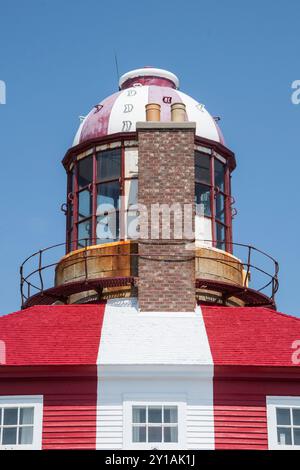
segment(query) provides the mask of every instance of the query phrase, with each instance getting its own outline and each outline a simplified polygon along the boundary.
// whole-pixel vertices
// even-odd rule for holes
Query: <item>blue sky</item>
[[[1,161],[0,276],[1,282],[0,313],[7,313],[18,309],[20,304],[18,269],[21,261],[32,252],[53,243],[64,242],[65,222],[60,206],[65,200],[65,173],[60,161],[69,147],[79,123],[78,115],[85,115],[96,102],[117,90],[114,51],[117,51],[120,73],[145,65],[165,68],[176,73],[181,81],[181,89],[205,104],[211,114],[221,116],[221,125],[227,144],[236,154],[238,166],[233,175],[233,188],[238,214],[234,222],[234,240],[255,245],[272,254],[280,263],[280,288],[277,307],[282,311],[300,316],[298,295],[299,255],[299,140],[300,106],[291,103],[291,83],[300,78],[299,63],[300,34],[299,29],[300,2],[296,1],[213,1],[191,0],[187,2],[175,0],[140,2],[81,0],[0,0],[0,79],[7,83],[7,104],[0,106],[0,155]]]

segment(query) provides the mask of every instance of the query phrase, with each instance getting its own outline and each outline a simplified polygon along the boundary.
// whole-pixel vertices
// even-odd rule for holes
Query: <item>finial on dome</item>
[[[175,89],[179,89],[179,80],[177,76],[171,72],[166,70],[152,67],[146,65],[145,67],[138,69],[133,70],[126,73],[121,76],[119,80],[119,88],[122,90],[133,86],[142,85],[149,85],[168,86]]]

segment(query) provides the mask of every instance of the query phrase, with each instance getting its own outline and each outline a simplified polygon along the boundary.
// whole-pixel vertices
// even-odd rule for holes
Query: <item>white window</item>
[[[178,406],[162,405],[164,406],[152,405],[146,406],[132,406],[132,443],[154,443],[158,444],[165,443],[178,443]]]
[[[0,395],[0,450],[10,449],[35,450],[41,449],[42,431],[42,422],[43,400],[42,396],[13,396],[1,397]]]
[[[267,409],[268,431],[269,449],[300,449],[300,397],[267,397]]]
[[[141,401],[124,401],[124,442],[125,448],[138,449],[173,449],[185,447],[185,402],[160,402],[155,400]]]

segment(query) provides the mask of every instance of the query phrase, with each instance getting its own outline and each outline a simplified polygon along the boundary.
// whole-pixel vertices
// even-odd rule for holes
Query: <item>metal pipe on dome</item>
[[[154,103],[148,103],[150,104],[146,104],[146,121],[156,121],[156,122],[160,121],[161,115],[161,108],[160,104]]]
[[[185,122],[186,120],[186,105],[183,103],[173,103],[171,106],[171,121],[174,122]]]

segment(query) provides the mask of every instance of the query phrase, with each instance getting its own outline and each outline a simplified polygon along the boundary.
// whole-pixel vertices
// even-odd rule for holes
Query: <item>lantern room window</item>
[[[111,242],[126,238],[132,238],[132,233],[136,234],[137,215],[136,209],[132,210],[131,206],[137,204],[137,189],[138,175],[137,158],[138,150],[130,148],[127,153],[123,142],[119,147],[104,150],[94,149],[86,152],[84,156],[80,155],[72,162],[68,177],[67,216],[67,223],[68,251],[87,246]],[[195,151],[195,191],[196,217],[204,222],[204,236],[199,236],[199,240],[209,240],[211,245],[224,250],[231,251],[231,217],[230,180],[229,169],[225,158],[207,148],[202,151]]]
[[[217,155],[213,153],[209,155],[196,150],[195,155],[195,201],[197,205],[196,211],[196,215],[203,216],[211,221],[211,237],[212,245],[223,250],[231,251],[230,240],[231,242],[231,227],[230,194],[229,171],[225,163],[219,160]]]
[[[102,243],[118,240],[120,236],[119,222],[120,198],[122,187],[122,148],[111,149],[95,152],[78,160],[69,174],[68,191],[68,212],[67,216],[68,236],[68,250],[84,247],[91,244]]]

